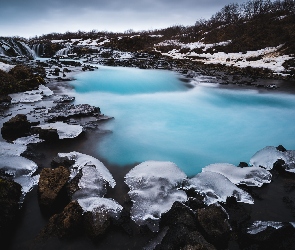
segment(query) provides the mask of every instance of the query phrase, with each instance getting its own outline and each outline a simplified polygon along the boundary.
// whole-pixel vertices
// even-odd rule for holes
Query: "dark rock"
[[[238,166],[238,167],[243,168],[244,167],[248,167],[249,166],[248,163],[244,162],[240,162]]]
[[[61,239],[68,238],[72,238],[79,235],[83,232],[83,210],[80,206],[77,201],[72,201],[67,205],[61,213],[53,215],[49,220],[48,224],[46,226],[41,232],[38,238],[42,239],[46,239],[55,236]]]
[[[281,145],[280,145],[276,147],[277,150],[282,152],[286,152],[287,151],[286,148]]]
[[[54,168],[56,168],[60,166],[63,166],[68,168],[72,166],[75,162],[74,160],[71,160],[67,157],[62,157],[56,156],[58,157],[54,157],[51,163],[51,167]]]
[[[227,245],[230,234],[231,229],[230,225],[228,221],[228,216],[222,207],[217,205],[209,205],[211,206],[201,209],[198,210],[197,215],[198,221],[202,229],[203,229],[205,238],[206,238],[215,245],[223,246]]]
[[[12,99],[10,96],[2,95],[0,95],[0,103],[10,103]]]
[[[192,231],[188,230],[188,228],[183,225],[178,225],[180,226],[174,226],[170,227],[163,239],[161,243],[162,244],[157,245],[156,250],[176,250],[183,249],[187,250],[191,249],[210,250],[214,250],[215,248],[214,246],[207,242],[201,234],[197,231]]]
[[[59,140],[59,136],[57,132],[57,129],[41,129],[39,132],[39,138],[45,140],[45,141],[54,142],[58,140]]]
[[[93,240],[97,240],[101,238],[107,231],[109,228],[111,224],[111,217],[106,212],[102,211],[95,211],[91,212],[86,212],[84,215],[84,226],[86,234]]]
[[[206,206],[203,201],[197,198],[195,198],[189,197],[187,201],[184,203],[193,210],[196,211],[198,209],[205,208]]]
[[[67,198],[65,187],[69,179],[70,171],[66,168],[62,166],[55,169],[45,168],[41,171],[38,186],[38,195],[40,208],[45,212],[54,212],[58,210],[60,205],[66,205],[65,202],[69,201],[68,196]]]
[[[30,122],[27,120],[27,116],[23,114],[19,114],[14,117],[13,117],[8,121],[4,123],[2,129],[1,127],[1,131],[2,137],[6,140],[11,140],[11,141],[15,140],[20,137],[23,137],[29,135],[31,126]]]
[[[196,220],[196,218],[194,214],[189,207],[179,202],[175,202],[170,210],[162,215],[161,217],[160,226],[162,227],[174,225],[178,225],[182,224],[186,227],[191,231],[193,231],[197,229]]]
[[[78,185],[81,178],[83,174],[82,175],[82,171],[81,169],[72,180],[68,183],[67,188],[67,192],[69,197],[72,198],[75,193],[79,190],[80,190],[80,189],[79,185]]]
[[[9,235],[14,228],[19,214],[19,205],[21,194],[21,186],[13,181],[4,179],[0,177],[0,239],[4,240],[5,242],[5,237]]]

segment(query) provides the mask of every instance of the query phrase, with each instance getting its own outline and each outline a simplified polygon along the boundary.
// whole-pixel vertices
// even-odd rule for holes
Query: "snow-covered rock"
[[[21,137],[17,139],[14,141],[12,142],[19,147],[22,145],[27,145],[33,143],[31,144],[43,142],[45,140],[40,139],[38,135],[32,135],[25,137]]]
[[[97,175],[101,177],[104,182],[104,184],[109,183],[109,185],[113,188],[116,184],[116,183],[108,169],[104,166],[104,164],[97,159],[91,156],[77,152],[71,152],[69,153],[59,153],[58,156],[61,157],[65,157],[69,159],[69,160],[73,160],[75,161],[74,165],[70,168],[71,173],[70,178],[74,178],[79,171],[81,169],[85,167],[92,167],[96,169],[97,173]]]
[[[239,188],[223,175],[215,172],[211,172],[203,172],[198,174],[194,177],[188,180],[188,185],[184,188],[189,189],[193,189],[197,192],[204,196],[204,200],[205,204],[209,205],[218,202],[226,202],[227,197],[234,196],[238,202],[242,202],[246,203],[253,204],[254,202],[253,198],[246,192]]]
[[[39,86],[38,90],[34,90],[17,93],[12,94],[8,95],[12,98],[11,103],[29,103],[41,101],[44,96],[49,96],[53,94],[53,92],[47,87],[43,85],[39,85]]]
[[[271,182],[271,178],[272,176],[269,171],[266,170],[259,167],[251,167],[241,168],[237,167],[234,165],[226,163],[220,163],[216,164],[213,164],[209,165],[202,169],[202,172],[209,172],[207,171],[219,173],[223,175],[228,178],[231,182],[237,185],[240,184],[244,184],[248,186],[256,186],[260,187],[265,183],[269,183]]]
[[[182,183],[186,176],[173,162],[146,161],[134,167],[125,177],[125,183],[129,186],[130,190],[128,193],[134,203],[131,210],[131,218],[139,225],[147,224],[152,231],[158,231],[158,223],[162,213],[169,211],[175,201],[183,202],[187,200],[187,196],[184,191],[178,190],[178,186]]]
[[[0,70],[2,70],[6,72],[10,71],[14,66],[15,68],[15,65],[12,65],[6,64],[2,62],[0,62]]]
[[[79,204],[85,212],[92,212],[96,213],[97,212],[106,213],[112,217],[117,219],[119,216],[123,208],[119,203],[112,199],[95,197],[88,197],[90,198],[85,198],[79,199],[77,200]]]
[[[57,122],[53,123],[48,123],[43,125],[39,125],[35,127],[39,127],[42,129],[56,129],[59,136],[59,139],[74,138],[81,134],[83,130],[83,127],[79,125],[71,125],[61,122]]]
[[[265,230],[266,230],[267,227],[271,227],[277,229],[278,229],[284,226],[282,222],[266,221],[256,221],[248,228],[247,229],[247,233],[250,234],[256,234]]]
[[[267,169],[267,170],[271,170],[273,168],[273,164],[278,160],[280,159],[284,161],[285,163],[284,167],[286,171],[293,172],[295,173],[295,150],[287,150],[283,152],[276,149],[278,148],[272,146],[268,146],[264,148],[255,153],[250,160],[250,165],[257,167],[261,166]]]

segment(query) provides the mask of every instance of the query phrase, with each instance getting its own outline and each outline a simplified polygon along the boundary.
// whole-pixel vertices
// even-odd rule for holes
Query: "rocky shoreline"
[[[66,156],[51,157],[52,153],[48,153],[62,148],[67,151],[90,139],[90,132],[99,130],[99,124],[109,118],[101,114],[100,109],[86,104],[80,105],[72,105],[73,98],[66,95],[58,95],[43,87],[38,91],[29,93],[25,98],[39,98],[37,102],[32,104],[31,99],[26,104],[22,95],[15,96],[11,99],[3,98],[1,129],[2,138],[14,146],[17,139],[25,137],[23,143],[28,147],[22,152],[12,157],[23,157],[38,163],[39,168],[31,173],[28,177],[38,176],[38,187],[30,186],[37,194],[38,208],[46,221],[34,238],[23,244],[21,248],[34,249],[59,247],[79,241],[84,242],[86,237],[90,249],[115,249],[270,249],[293,249],[295,245],[295,227],[291,222],[295,215],[294,197],[295,187],[294,173],[285,171],[285,162],[281,160],[275,161],[271,170],[272,182],[261,187],[251,187],[241,184],[236,186],[249,193],[254,198],[254,205],[237,202],[238,197],[229,197],[224,201],[209,205],[204,202],[204,196],[192,189],[187,190],[177,187],[189,197],[186,202],[175,202],[170,210],[161,215],[158,232],[153,232],[145,225],[138,227],[131,218],[132,200],[128,194],[129,188],[122,180],[131,166],[117,176],[118,186],[123,188],[112,198],[111,184],[97,178],[94,183],[101,185],[101,199],[117,198],[122,207],[120,216],[113,216],[100,210],[94,212],[86,211],[74,197],[84,197],[81,181],[86,174],[79,168],[75,176],[71,177],[72,169],[76,161]],[[22,187],[13,180],[17,175],[3,169],[0,173],[0,191],[1,213],[0,222],[1,242],[9,248],[16,249],[17,244],[13,243],[13,231],[17,228],[23,208],[17,209],[22,196]],[[233,84],[239,86],[269,89],[278,89],[267,85],[257,85],[257,74],[246,75],[242,72],[237,75],[235,71],[230,74],[224,74],[221,67],[203,69],[199,66],[181,65],[177,62],[159,61],[153,60],[159,66],[151,65],[151,68],[175,70],[188,79],[194,79],[197,75],[204,74],[217,78],[215,82],[227,86]],[[59,65],[60,71],[50,69],[45,65],[47,75],[51,73],[49,86],[53,89],[70,79],[76,71],[95,70],[95,65],[71,65],[66,61],[53,61],[52,65]],[[106,65],[144,68],[138,64],[143,62],[123,61],[111,62],[104,61]],[[75,126],[73,132],[69,133],[69,125]],[[47,123],[51,124],[49,128],[39,127]],[[281,145],[276,150],[286,152]],[[253,226],[255,232],[255,224],[257,233],[250,233]],[[119,235],[119,241],[110,243]],[[35,144],[36,139],[45,141]],[[241,164],[241,166],[248,168],[248,164]],[[77,133],[82,126],[84,131]],[[125,241],[126,247],[121,248]],[[274,221],[279,217],[281,221]],[[2,151],[3,157],[7,157]]]

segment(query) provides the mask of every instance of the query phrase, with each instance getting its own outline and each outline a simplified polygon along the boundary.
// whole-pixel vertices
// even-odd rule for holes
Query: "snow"
[[[123,208],[119,203],[112,199],[95,197],[88,197],[90,198],[85,198],[77,200],[79,204],[85,212],[90,212],[94,213],[97,212],[106,213],[110,215],[112,217],[117,219]]]
[[[263,231],[267,229],[267,227],[272,227],[276,229],[283,227],[283,223],[282,222],[264,221],[256,221],[250,226],[252,227],[247,228],[247,233],[250,234],[256,234]]]
[[[53,94],[53,92],[47,87],[43,85],[39,85],[39,86],[38,90],[34,90],[17,93],[12,94],[8,95],[12,98],[11,103],[28,103],[37,102],[42,100],[43,96],[49,96]]]
[[[104,181],[109,183],[109,184],[113,189],[116,184],[116,183],[108,169],[104,166],[104,164],[97,159],[91,156],[77,152],[73,151],[75,152],[65,153],[59,153],[58,156],[61,157],[66,157],[70,160],[74,160],[75,164],[71,167],[71,176],[70,174],[71,179],[74,178],[79,171],[81,169],[88,166],[93,167],[97,170],[98,173]]]
[[[40,127],[42,129],[56,129],[59,136],[59,139],[74,138],[81,134],[83,130],[83,127],[79,125],[71,125],[66,123],[60,122],[57,122],[53,123],[49,123],[41,125],[36,126],[36,127]]]
[[[19,183],[22,187],[22,194],[21,201],[23,201],[25,195],[32,190],[34,186],[38,184],[40,176],[41,175],[36,175],[34,176],[20,176],[14,179],[15,182]]]
[[[162,213],[169,211],[175,201],[183,202],[187,200],[186,192],[178,190],[178,186],[187,177],[174,163],[170,162],[150,161],[146,161],[134,167],[125,177],[125,183],[129,186],[130,190],[128,193],[133,202],[133,205],[131,209],[131,218],[139,225],[146,225],[153,231],[158,231],[158,223]]]
[[[2,62],[0,62],[0,70],[7,72],[9,72],[13,67],[14,69],[15,65],[12,65],[6,64]]]
[[[269,170],[273,168],[273,164],[279,159],[283,160],[285,163],[284,167],[286,171],[295,173],[295,150],[288,150],[284,152],[277,150],[275,147],[271,146],[267,146],[254,154],[252,158],[250,160],[250,165],[254,166],[255,167],[261,166]]]
[[[241,168],[237,167],[234,165],[226,163],[220,163],[216,164],[213,164],[209,165],[202,169],[202,172],[207,172],[207,171],[219,173],[223,175],[228,178],[231,182],[237,185],[242,184],[244,184],[248,186],[256,186],[260,187],[265,183],[269,183],[271,182],[271,178],[272,176],[269,171],[266,170],[259,167],[249,167]]]
[[[20,156],[20,154],[24,152],[27,148],[26,146],[22,145],[18,145],[10,143],[0,141],[0,156]]]
[[[38,167],[35,162],[20,156],[6,155],[1,155],[0,158],[0,169],[4,171],[7,174],[12,175],[16,178],[24,175],[29,176],[30,176],[36,171]]]
[[[39,143],[45,141],[41,139],[40,140],[39,135],[30,135],[30,136],[18,138],[17,140],[13,141],[14,144],[19,145],[27,145],[33,143]]]
[[[226,202],[227,197],[234,196],[238,202],[242,202],[246,203],[253,204],[254,202],[253,198],[246,192],[239,188],[223,175],[215,172],[211,172],[203,172],[198,174],[193,178],[188,180],[188,185],[184,188],[189,189],[193,189],[197,192],[204,196],[204,203],[208,205],[218,202]]]

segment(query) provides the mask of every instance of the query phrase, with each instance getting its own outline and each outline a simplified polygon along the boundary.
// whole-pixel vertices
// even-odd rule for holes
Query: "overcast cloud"
[[[45,1],[39,0],[1,0],[0,9],[0,36],[17,36],[30,37],[55,32],[61,32],[82,30],[83,31],[97,30],[101,31],[105,30],[109,31],[120,32],[132,29],[136,31],[141,30],[147,30],[164,28],[174,25],[193,25],[198,19],[203,18],[208,19],[225,5],[233,2],[238,3],[246,2],[243,0],[230,1],[224,0],[124,0],[49,0]]]

